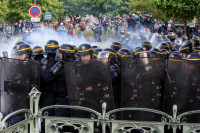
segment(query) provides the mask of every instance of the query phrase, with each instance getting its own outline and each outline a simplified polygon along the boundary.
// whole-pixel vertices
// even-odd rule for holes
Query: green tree
[[[22,20],[28,20],[30,19],[29,12],[30,7],[33,5],[32,2],[32,0],[8,0],[9,3],[8,4],[9,12],[7,18],[7,20],[13,23],[15,21],[17,21],[21,19]]]
[[[63,1],[64,9],[64,15],[67,16],[71,17],[72,16],[79,15],[83,16],[87,14],[88,14],[88,13],[90,10],[91,9],[90,4],[90,0],[61,0]]]
[[[128,3],[123,1],[124,0],[99,0],[95,1],[91,0],[91,14],[97,17],[101,17],[103,14],[114,15],[112,16],[120,14],[121,16],[124,13],[128,13]]]
[[[53,17],[53,21],[55,21],[59,19],[59,20],[62,19],[63,19],[64,15],[63,2],[58,0],[43,0],[39,1],[39,0],[37,2],[37,6],[39,6],[41,10],[41,13],[40,18],[42,19],[43,16],[46,11],[47,11],[51,12]]]
[[[9,11],[8,6],[8,0],[0,0],[0,6],[1,4],[0,9],[0,22],[4,22],[6,19],[7,15]]]
[[[128,6],[126,1],[120,0],[62,0],[64,3],[64,9],[65,15],[70,16],[79,15],[83,16],[87,14],[88,14],[92,15],[96,17],[100,17],[104,14],[114,15],[118,14],[122,14],[123,13],[128,12]]]
[[[185,23],[184,24],[184,29],[186,32],[187,34],[187,28],[186,28],[188,20],[189,21],[190,21],[196,17],[199,18],[200,14],[200,4],[199,0],[156,0],[155,3],[158,9],[163,11],[164,14],[172,19],[177,21]]]
[[[129,3],[130,3],[129,6],[129,10],[133,12],[134,13],[138,12],[138,11],[142,13],[152,13],[154,18],[158,20],[165,21],[169,21],[167,20],[171,19],[164,14],[164,16],[162,10],[158,9],[155,3],[157,1],[155,0],[130,0]]]
[[[8,5],[9,11],[7,19],[8,21],[13,22],[21,19],[22,20],[30,20],[31,16],[29,14],[29,10],[32,5],[33,7],[33,1],[31,0],[8,0]],[[58,0],[43,0],[41,1],[37,1],[37,6],[39,6],[41,10],[41,13],[40,18],[42,18],[44,13],[47,11],[50,11],[53,15],[53,19],[54,21],[58,19],[63,17],[64,15],[63,16],[64,11],[63,6],[63,2],[62,2]]]

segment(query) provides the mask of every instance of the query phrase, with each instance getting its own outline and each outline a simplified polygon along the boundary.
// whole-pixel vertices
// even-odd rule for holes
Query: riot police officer
[[[131,58],[131,53],[128,49],[124,48],[123,48],[119,49],[119,50],[117,54],[118,54],[118,58],[120,65],[122,60],[124,58]]]
[[[42,62],[42,70],[47,70],[51,68],[56,62],[55,58],[57,49],[59,48],[59,43],[57,41],[53,40],[49,40],[46,44],[45,47],[45,51],[46,57],[42,59],[41,64]]]
[[[58,61],[50,70],[53,75],[50,74],[50,76],[54,76],[51,78],[54,79],[56,82],[56,103],[59,105],[69,105],[69,102],[67,88],[65,76],[64,67],[64,63],[67,62],[74,61],[75,59],[75,55],[74,57],[75,52],[74,47],[72,45],[66,44],[62,44],[57,51],[56,58],[57,62]],[[66,109],[57,109],[55,112],[55,116],[70,116],[70,111]]]
[[[173,43],[176,38],[176,34],[173,32],[169,32],[167,35],[167,36],[170,40],[172,43]]]
[[[193,52],[193,49],[192,42],[191,42],[187,40],[187,42],[186,40],[180,48],[179,47],[179,52],[180,52],[183,58],[184,59],[185,59],[187,55]]]
[[[35,46],[32,51],[32,59],[37,61],[40,62],[41,62],[41,61],[44,57],[44,53],[43,48],[39,46]]]
[[[50,40],[46,43],[45,48],[45,52],[46,56],[41,62],[41,91],[42,93],[41,98],[40,102],[41,100],[40,106],[43,107],[51,105],[55,105],[56,103],[55,90],[56,92],[56,83],[54,82],[52,82],[52,78],[50,77],[49,76],[50,69],[55,65],[57,61],[55,60],[56,52],[59,47],[59,43],[57,41],[53,40]],[[47,115],[52,115],[54,114],[54,110],[49,110],[44,113]]]
[[[184,92],[188,92],[186,97],[188,100],[187,99],[187,104],[184,106],[187,106],[187,110],[185,111],[192,110],[199,110],[200,108],[199,101],[200,103],[200,94],[199,90],[200,82],[198,79],[200,78],[200,54],[196,53],[190,53],[187,57],[185,63],[186,68],[185,77],[185,82],[187,83],[185,87],[189,88],[188,89],[188,91],[184,91]],[[188,123],[189,122],[195,123],[199,123],[200,119],[199,121],[200,116],[198,115],[192,115],[187,118]]]
[[[17,42],[14,46],[12,50],[11,57],[14,58],[15,58],[15,54],[17,49],[19,45],[23,44],[27,44],[24,42]]]
[[[88,44],[81,44],[78,48],[78,53],[76,53],[80,56],[80,60],[78,61],[82,61],[84,64],[88,64],[90,60],[94,59],[93,58],[92,54],[93,54],[91,46]]]
[[[107,48],[105,49],[101,52],[98,54],[98,60],[102,61],[107,67],[108,65],[108,69],[109,69],[111,73],[112,83],[114,98],[114,100],[116,108],[119,108],[120,106],[121,89],[120,86],[121,86],[120,79],[120,69],[118,65],[117,59],[117,55],[114,50],[110,48]]]
[[[17,47],[16,52],[17,59],[22,60],[31,60],[32,51],[30,46],[27,44],[21,43],[23,44],[21,44]]]
[[[14,55],[16,59],[20,60],[21,61],[17,61],[10,59],[9,58],[9,63],[13,63],[11,64],[13,65],[9,64],[13,67],[7,66],[9,68],[5,69],[8,71],[9,69],[10,74],[7,75],[9,75],[4,82],[4,87],[6,87],[4,91],[10,89],[10,93],[9,91],[6,95],[3,95],[6,97],[1,96],[6,99],[3,100],[9,100],[5,102],[8,102],[8,111],[16,111],[15,109],[17,108],[26,107],[26,105],[30,105],[26,103],[26,98],[29,92],[26,91],[32,87],[32,85],[33,85],[31,80],[35,78],[34,75],[36,72],[38,76],[38,74],[35,70],[33,75],[32,71],[29,69],[33,68],[32,65],[35,67],[36,64],[30,64],[32,52],[31,47],[27,44],[23,42],[18,42],[16,48],[15,55]],[[11,116],[8,120],[8,126],[14,125],[15,124],[23,120],[24,120],[24,115],[20,114],[19,115]],[[9,85],[6,85],[8,81],[6,80],[9,80]],[[16,102],[18,102],[23,102],[20,104]],[[17,72],[15,72],[11,70],[15,70]],[[22,91],[24,92],[21,92],[19,91],[19,89]],[[16,89],[17,90],[20,92],[17,93]],[[9,97],[10,94],[12,94],[10,98]],[[15,100],[15,102],[11,100],[11,99]],[[4,105],[2,105],[6,107],[3,108],[6,108],[7,107]],[[23,101],[18,101],[18,100],[22,100]],[[13,86],[14,88],[10,87]]]

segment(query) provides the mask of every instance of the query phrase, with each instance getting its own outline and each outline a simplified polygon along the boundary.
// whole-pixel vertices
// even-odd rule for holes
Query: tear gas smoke
[[[102,48],[102,49],[106,48],[110,48],[111,44],[116,41],[119,41],[118,38],[109,38],[105,40],[101,40],[103,41],[99,43],[95,42],[93,42],[84,38],[78,37],[80,36],[75,35],[72,37],[71,37],[66,33],[68,32],[60,33],[58,32],[53,30],[53,29],[45,27],[43,31],[39,32],[33,32],[28,35],[25,37],[18,36],[13,39],[8,40],[4,41],[0,41],[0,54],[1,58],[3,56],[3,52],[6,51],[8,52],[8,56],[11,57],[12,50],[16,42],[17,43],[19,41],[26,41],[32,48],[36,46],[40,46],[44,48],[45,45],[48,40],[56,40],[58,41],[60,45],[66,43],[64,44],[69,44],[78,46],[83,43],[88,43],[92,45],[96,45]],[[152,38],[148,38],[147,36],[149,36],[149,33],[144,32],[144,27],[140,26],[138,26],[136,30],[136,32],[129,32],[131,40],[128,44],[123,44],[123,47],[132,50],[137,47],[141,47],[141,43],[146,39],[145,41],[149,41],[153,43],[153,42],[155,39],[156,35],[153,35]]]

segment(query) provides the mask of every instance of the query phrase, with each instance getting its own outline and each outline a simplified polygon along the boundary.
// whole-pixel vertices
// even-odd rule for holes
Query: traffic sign
[[[36,23],[40,22],[40,18],[31,18],[31,22],[35,22]]]
[[[52,13],[48,11],[44,13],[46,14],[43,15],[43,19],[46,21],[48,21],[52,20]]]
[[[32,6],[29,11],[30,16],[36,18],[34,17],[39,17],[41,13],[41,11],[39,7],[37,6]]]

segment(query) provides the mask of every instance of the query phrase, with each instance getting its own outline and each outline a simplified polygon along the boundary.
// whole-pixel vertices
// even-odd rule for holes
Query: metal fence
[[[165,113],[161,111],[145,108],[121,108],[113,110],[106,112],[106,103],[102,103],[102,113],[98,112],[89,108],[82,107],[78,106],[64,105],[54,105],[46,107],[39,109],[39,101],[41,93],[35,88],[29,93],[30,101],[30,109],[22,109],[12,113],[3,118],[3,116],[0,117],[0,133],[39,133],[41,128],[40,123],[45,122],[44,128],[46,133],[60,133],[60,129],[61,129],[65,126],[69,126],[73,128],[75,132],[86,133],[94,133],[97,127],[100,128],[100,132],[105,133],[131,133],[137,130],[141,133],[163,133],[167,132],[167,133],[171,132],[176,133],[200,133],[200,123],[188,123],[185,121],[185,117],[194,114],[200,113],[200,110],[193,111],[187,112],[177,116],[177,110],[178,110],[176,105],[173,106],[173,114],[171,115]],[[156,114],[158,114],[162,116],[160,121],[146,121],[124,120],[114,120],[114,114],[118,112],[122,112],[124,111],[141,111]],[[48,116],[44,115],[43,111],[50,109],[54,109],[56,108],[64,108],[75,109],[81,111],[86,111],[92,114],[90,118],[84,118],[62,117]],[[22,113],[26,114],[25,115],[25,119],[7,128],[7,119]]]

